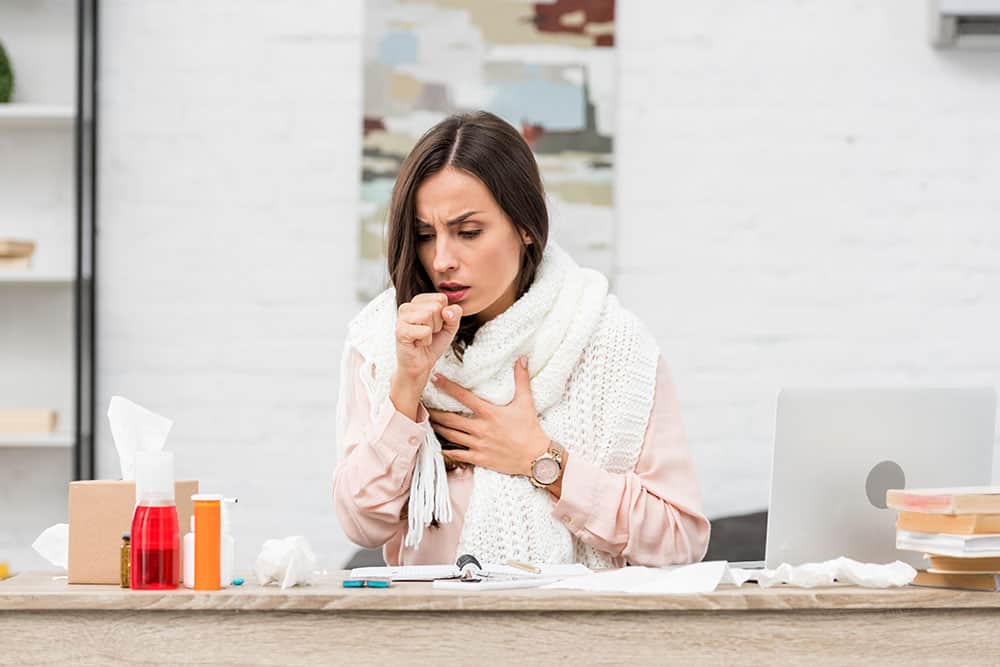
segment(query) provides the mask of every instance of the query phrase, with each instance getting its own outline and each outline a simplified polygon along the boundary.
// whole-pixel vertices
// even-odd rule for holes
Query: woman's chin
[[[462,307],[462,318],[471,317],[477,315],[484,309],[481,305],[471,304],[464,302],[457,303]]]

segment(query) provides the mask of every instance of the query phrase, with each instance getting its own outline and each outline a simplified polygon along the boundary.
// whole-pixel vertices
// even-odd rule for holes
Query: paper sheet
[[[726,569],[726,561],[709,561],[695,564],[665,568],[655,568],[632,566],[556,582],[542,587],[546,589],[563,589],[593,592],[613,592],[661,594],[686,594],[707,593],[715,590],[720,582]]]
[[[464,581],[460,579],[449,579],[435,580],[432,585],[433,589],[443,590],[470,591],[538,588],[560,580],[552,577],[538,577],[526,579],[482,579],[475,581]]]
[[[396,581],[431,581],[458,577],[460,572],[456,565],[436,565],[389,566],[356,568],[350,571],[351,578],[378,577],[389,577]],[[484,564],[483,571],[492,575],[505,575],[526,579],[532,579],[540,577],[560,579],[566,577],[573,577],[591,574],[591,570],[581,564],[564,564],[540,565],[540,574],[534,574],[518,568],[501,564]]]
[[[432,581],[436,579],[444,579],[458,576],[458,568],[454,565],[413,565],[411,566],[403,566],[367,567],[355,568],[350,571],[350,578],[385,577],[389,577],[394,581]]]

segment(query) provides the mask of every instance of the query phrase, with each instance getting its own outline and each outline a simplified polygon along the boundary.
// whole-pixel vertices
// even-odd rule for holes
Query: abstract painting
[[[519,0],[370,0],[365,3],[363,124],[358,297],[367,301],[387,286],[384,254],[387,207],[399,166],[423,132],[452,113],[483,109],[494,113],[516,126],[532,148],[540,167],[549,206],[552,236],[583,265],[599,269],[610,276],[614,251],[613,180],[613,147],[615,120],[615,0],[554,0],[538,2]]]

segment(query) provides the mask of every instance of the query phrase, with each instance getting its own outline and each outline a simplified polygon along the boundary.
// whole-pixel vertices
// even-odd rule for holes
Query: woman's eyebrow
[[[482,213],[482,211],[468,211],[451,220],[447,222],[447,226],[453,226],[461,223],[471,216],[477,214]],[[417,217],[417,223],[421,225],[432,226],[428,223]]]

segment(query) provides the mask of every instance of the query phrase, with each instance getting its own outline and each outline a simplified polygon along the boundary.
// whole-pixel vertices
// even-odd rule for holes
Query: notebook
[[[993,574],[970,574],[936,573],[924,571],[918,571],[913,583],[917,586],[923,586],[939,588],[949,588],[993,592],[1000,591],[1000,576]]]
[[[366,567],[351,569],[350,578],[379,577],[388,577],[395,581],[431,581],[447,579],[455,579],[460,576],[460,569],[454,564],[446,565],[421,565]],[[566,564],[539,565],[540,572],[536,574],[527,572],[522,569],[502,564],[485,564],[482,569],[488,578],[495,575],[499,578],[533,580],[541,578],[553,580],[590,574],[591,570],[581,563]]]
[[[896,536],[896,547],[903,550],[918,551],[934,555],[958,557],[1000,557],[1000,534],[966,535],[955,535],[898,530]]]
[[[484,578],[468,581],[460,579],[442,579],[433,581],[432,588],[439,590],[472,591],[534,588],[562,581],[566,577],[544,577],[536,575],[509,578]]]
[[[926,489],[890,489],[886,495],[886,502],[888,507],[902,511],[949,514],[985,514],[1000,513],[1000,487],[961,487]]]

